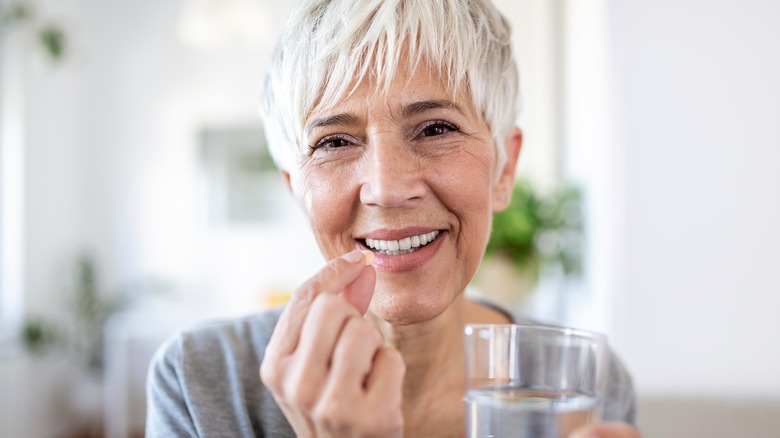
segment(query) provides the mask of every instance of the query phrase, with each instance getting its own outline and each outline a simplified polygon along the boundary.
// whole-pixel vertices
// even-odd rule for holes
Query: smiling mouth
[[[370,249],[378,254],[392,256],[396,256],[408,254],[418,251],[432,242],[441,234],[440,230],[435,230],[430,232],[408,237],[398,240],[363,239],[363,244]]]

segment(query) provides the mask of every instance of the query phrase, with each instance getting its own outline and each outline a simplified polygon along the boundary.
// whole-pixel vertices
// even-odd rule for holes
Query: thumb
[[[375,257],[373,253],[368,251],[363,251],[366,258],[366,265],[356,279],[344,288],[340,294],[347,302],[351,304],[359,311],[361,315],[365,314],[373,297],[376,280],[376,272],[371,265]]]

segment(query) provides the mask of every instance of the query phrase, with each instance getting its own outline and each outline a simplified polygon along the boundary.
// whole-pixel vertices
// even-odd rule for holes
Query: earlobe
[[[288,190],[292,193],[291,177],[289,172],[284,170],[281,170],[281,173],[286,183]]]

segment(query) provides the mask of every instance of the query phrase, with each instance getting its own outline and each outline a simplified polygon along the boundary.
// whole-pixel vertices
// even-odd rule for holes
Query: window
[[[23,202],[24,161],[22,142],[22,99],[23,87],[21,86],[22,76],[18,62],[18,53],[13,49],[19,45],[14,43],[12,34],[6,34],[0,41],[0,116],[0,342],[8,341],[15,328],[19,326],[22,316],[23,260],[23,237],[24,233]]]

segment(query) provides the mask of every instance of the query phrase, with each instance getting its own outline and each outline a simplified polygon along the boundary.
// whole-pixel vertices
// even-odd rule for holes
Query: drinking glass
[[[598,419],[605,390],[609,352],[605,337],[599,334],[575,329],[541,325],[491,324],[466,325],[465,332],[466,381],[466,438],[563,438],[580,426],[590,424]]]

